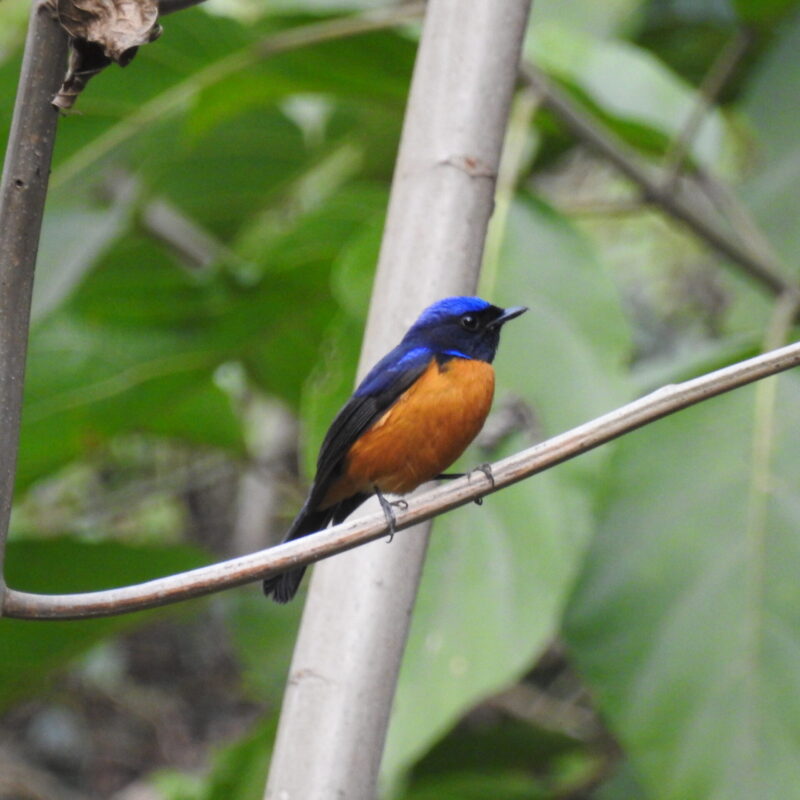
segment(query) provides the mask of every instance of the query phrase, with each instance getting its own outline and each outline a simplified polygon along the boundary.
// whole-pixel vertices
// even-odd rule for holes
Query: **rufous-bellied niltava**
[[[498,345],[502,325],[528,310],[521,306],[503,309],[476,297],[456,297],[442,299],[424,310],[399,344],[373,367],[333,421],[320,449],[315,478],[305,503],[283,541],[293,540],[342,521],[373,494],[377,495],[393,531],[394,515],[384,493],[404,495],[426,482],[438,478],[458,458],[483,426],[492,402],[495,380],[492,364]],[[264,592],[280,603],[286,603],[295,595],[306,568],[299,567],[264,580]]]

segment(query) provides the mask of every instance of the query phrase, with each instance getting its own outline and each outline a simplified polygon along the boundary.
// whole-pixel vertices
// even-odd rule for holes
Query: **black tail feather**
[[[285,542],[302,537],[323,529],[332,521],[336,524],[342,521],[354,510],[368,498],[369,494],[358,494],[341,502],[335,506],[321,510],[310,510],[305,506],[295,519],[283,541]],[[295,595],[299,587],[307,567],[303,566],[268,578],[263,581],[263,591],[266,596],[271,596],[275,602],[283,604],[288,603]]]
[[[306,570],[306,566],[274,576],[263,581],[263,589],[266,596],[272,596],[273,600],[280,604],[285,604],[292,600],[296,593],[299,587]]]
[[[272,596],[275,601],[282,604],[289,602],[295,595],[306,570],[306,566],[302,566],[263,580],[263,590],[266,596]],[[313,511],[304,506],[293,522],[283,541],[287,542],[301,537],[325,528],[329,523],[333,513],[333,509],[327,509],[320,511]]]

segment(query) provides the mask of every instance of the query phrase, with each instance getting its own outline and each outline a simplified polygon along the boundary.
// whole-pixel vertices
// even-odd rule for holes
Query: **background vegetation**
[[[415,47],[416,27],[326,38],[329,21],[378,3],[289,1],[233,4],[220,2],[166,17],[163,38],[141,50],[132,65],[97,76],[60,125],[37,277],[7,582],[21,590],[76,591],[127,584],[277,542],[298,506],[321,435],[352,383]],[[615,800],[800,797],[800,543],[798,377],[794,372],[688,410],[470,507],[437,519],[397,696],[384,765],[386,795],[401,798],[606,798]],[[464,464],[492,459],[580,423],[652,388],[743,358],[791,337],[796,296],[770,290],[681,224],[572,133],[551,101],[555,91],[607,137],[626,143],[625,158],[654,169],[667,195],[681,196],[756,260],[777,265],[791,287],[797,280],[800,118],[797,114],[800,6],[792,0],[637,0],[554,2],[536,1],[525,54],[553,81],[552,92],[519,85],[480,293],[496,302],[532,308],[503,338],[495,414]],[[278,609],[250,587],[169,610],[83,623],[0,622],[0,796],[202,799],[260,797],[301,603]],[[6,0],[0,8],[0,124],[6,137],[17,79],[26,3]]]

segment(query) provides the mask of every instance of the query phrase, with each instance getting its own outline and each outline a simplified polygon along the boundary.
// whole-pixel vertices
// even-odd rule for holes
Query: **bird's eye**
[[[479,322],[476,316],[469,314],[464,314],[460,319],[460,324],[465,330],[470,331],[476,331],[479,326]]]

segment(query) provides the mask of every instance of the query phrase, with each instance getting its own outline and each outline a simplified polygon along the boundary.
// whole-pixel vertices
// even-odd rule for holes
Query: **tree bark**
[[[475,292],[487,226],[491,214],[498,164],[531,0],[429,0],[413,78],[359,370],[360,376],[396,342],[420,310],[443,296]],[[312,800],[345,796],[349,800],[374,797],[395,686],[428,539],[428,524],[401,533],[390,546],[378,541],[316,566],[291,667],[266,793],[271,800]]]

